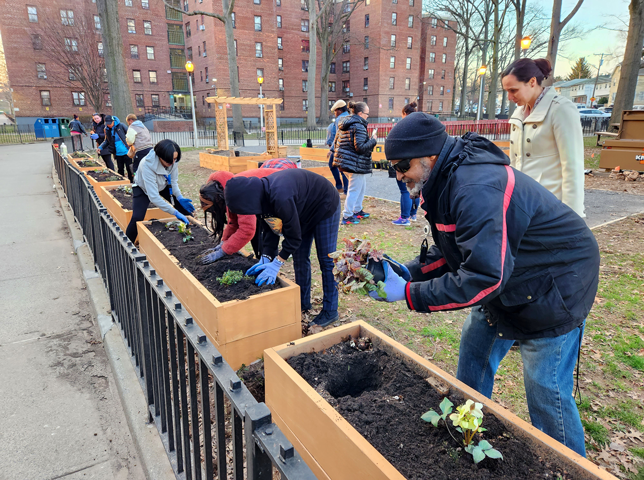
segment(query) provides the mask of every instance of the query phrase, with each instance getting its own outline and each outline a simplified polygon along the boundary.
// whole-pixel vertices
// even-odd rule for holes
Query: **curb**
[[[612,220],[603,223],[590,228],[590,230],[595,230],[611,224],[619,222],[625,219],[639,215],[644,214],[644,211],[640,212],[639,212],[628,215]]]
[[[121,336],[118,326],[114,323],[111,315],[109,298],[101,277],[95,271],[92,253],[84,239],[82,231],[76,222],[70,206],[65,197],[55,170],[52,166],[52,178],[73,243],[74,248],[83,273],[83,279],[87,287],[94,315],[96,319],[111,368],[126,420],[145,475],[148,480],[175,480],[176,478],[160,436],[154,423],[149,423],[147,403],[136,372],[130,359],[130,355]]]

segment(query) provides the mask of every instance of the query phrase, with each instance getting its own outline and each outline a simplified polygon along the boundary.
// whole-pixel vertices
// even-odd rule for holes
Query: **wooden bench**
[[[618,137],[618,133],[609,132],[603,131],[594,133],[597,135],[597,139],[596,146],[598,147],[604,145],[600,143],[601,136],[605,136],[613,138],[617,138]]]

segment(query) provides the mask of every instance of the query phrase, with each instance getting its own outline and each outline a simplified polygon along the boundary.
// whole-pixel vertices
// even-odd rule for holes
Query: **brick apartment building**
[[[345,27],[344,44],[338,45],[329,80],[329,107],[339,98],[367,101],[373,122],[399,118],[403,105],[416,100],[422,110],[435,112],[451,110],[456,42],[455,34],[440,20],[422,16],[422,0],[366,0],[356,10]],[[205,16],[187,16],[165,8],[161,0],[118,0],[123,49],[135,113],[141,113],[151,107],[189,107],[188,86],[184,65],[188,58],[195,64],[193,86],[198,117],[206,121],[214,119],[214,107],[205,100],[208,96],[229,95],[229,80],[224,25],[216,19]],[[279,113],[280,122],[299,122],[306,117],[309,48],[308,13],[304,0],[237,0],[234,15],[235,38],[241,96],[256,97],[259,93],[258,75],[264,77],[263,94],[267,97],[284,98]],[[96,16],[96,4],[89,1],[78,4],[60,1],[29,0],[26,5],[14,0],[0,0],[0,26],[17,116],[22,123],[32,123],[36,117],[47,116],[89,115],[91,107],[81,104],[78,93],[43,76],[42,71],[56,68],[38,48],[37,38],[42,28],[41,19],[48,15],[61,20],[61,28],[72,28],[62,24],[63,13],[72,10],[79,16],[85,8]],[[184,9],[223,12],[221,0],[180,0]],[[258,122],[259,107],[243,106],[244,119]],[[81,39],[101,45],[101,37],[99,33],[92,39]],[[318,90],[316,86],[317,113],[320,109]],[[318,52],[318,80],[321,60]]]

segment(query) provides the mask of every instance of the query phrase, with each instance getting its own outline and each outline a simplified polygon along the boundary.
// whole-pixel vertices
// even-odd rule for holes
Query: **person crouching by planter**
[[[138,235],[137,222],[144,220],[150,202],[165,212],[188,224],[189,222],[185,215],[191,215],[195,209],[191,200],[183,197],[178,184],[178,163],[181,158],[181,149],[174,141],[165,139],[159,142],[141,162],[132,186],[133,208],[132,216],[126,231],[127,236],[133,243]]]
[[[340,199],[336,188],[325,177],[303,169],[287,169],[262,178],[236,176],[227,182],[225,193],[225,203],[229,210],[238,215],[260,215],[271,228],[262,253],[277,248],[280,233],[283,237],[282,248],[272,260],[263,255],[258,263],[247,271],[247,275],[257,275],[256,281],[258,285],[275,283],[279,271],[289,256],[293,256],[296,283],[300,286],[301,310],[306,311],[311,309],[311,268],[310,259],[311,247],[314,239],[322,275],[323,295],[323,309],[312,322],[320,326],[325,326],[337,320],[338,294],[333,274],[333,262],[329,255],[337,249],[337,239],[340,216]]]
[[[130,150],[133,148],[135,152],[133,158],[132,156],[133,162],[132,167],[135,174],[142,159],[149,153],[153,146],[151,135],[147,128],[134,114],[130,114],[126,117],[126,121],[129,127],[127,131],[126,138],[127,145],[129,146]]]
[[[496,372],[500,363],[516,341],[519,345],[524,367],[525,388],[531,421],[534,426],[578,453],[585,456],[584,432],[573,395],[575,365],[578,360],[585,324],[597,291],[600,258],[597,242],[582,218],[531,177],[512,168],[508,157],[490,141],[471,132],[460,138],[448,137],[443,126],[435,117],[417,111],[401,120],[391,131],[385,143],[385,154],[397,171],[397,178],[405,182],[413,195],[421,195],[434,242],[432,248],[422,247],[420,256],[405,264],[406,270],[399,276],[388,264],[384,265],[387,301],[405,301],[410,310],[428,313],[473,307],[463,327],[458,361],[457,378],[486,396],[491,398]]]
[[[210,264],[237,252],[250,242],[256,255],[259,259],[262,254],[262,241],[265,221],[255,215],[237,215],[226,208],[224,193],[228,181],[236,175],[227,171],[216,171],[209,176],[207,183],[200,188],[200,202],[207,220],[207,214],[212,215],[210,224],[216,247],[205,252],[200,262],[205,265]],[[262,178],[281,170],[276,168],[266,168],[248,170],[238,173],[237,176]],[[270,260],[277,254],[276,250],[270,254]],[[286,166],[281,169],[293,167]]]
[[[133,182],[132,161],[128,156],[128,148],[126,140],[127,130],[116,116],[108,115],[105,118],[105,140],[97,149],[98,155],[102,154],[103,149],[107,148],[112,150],[116,159],[118,168],[118,174],[123,176],[127,173],[130,182]]]
[[[349,183],[345,201],[342,224],[358,224],[362,218],[368,218],[369,214],[363,211],[363,201],[366,190],[366,176],[371,173],[371,154],[377,143],[375,129],[373,134],[370,138],[367,131],[367,121],[369,114],[369,108],[365,102],[349,102],[349,109],[353,114],[339,120],[338,125],[338,131],[335,138],[333,165],[338,167],[342,172],[352,173]]]

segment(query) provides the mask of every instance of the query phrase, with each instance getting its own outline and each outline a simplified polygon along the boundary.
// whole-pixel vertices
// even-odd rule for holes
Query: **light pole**
[[[599,54],[601,55],[597,73],[593,88],[593,91],[591,99],[591,103],[590,107],[592,108],[593,104],[595,100],[595,94],[601,67],[603,63],[603,59],[604,53]]]
[[[194,70],[194,66],[191,61],[187,61],[185,65],[186,70],[188,74],[190,97],[191,108],[193,124],[193,129],[194,133],[193,138],[193,145],[195,148],[198,147],[198,136],[195,110],[193,93],[192,82],[190,77]]]
[[[263,131],[264,125],[263,109],[263,105],[260,104],[260,132]],[[263,97],[262,90],[262,86],[264,79],[264,78],[260,76],[257,79],[259,86],[259,98],[262,99]]]
[[[526,36],[521,39],[520,43],[521,49],[523,51],[524,57],[527,53],[527,51],[530,47],[531,43],[532,40],[530,36]]]
[[[480,87],[478,103],[476,121],[479,121],[481,118],[481,113],[483,101],[484,80],[487,68],[484,64],[478,69],[478,73],[480,77]]]

